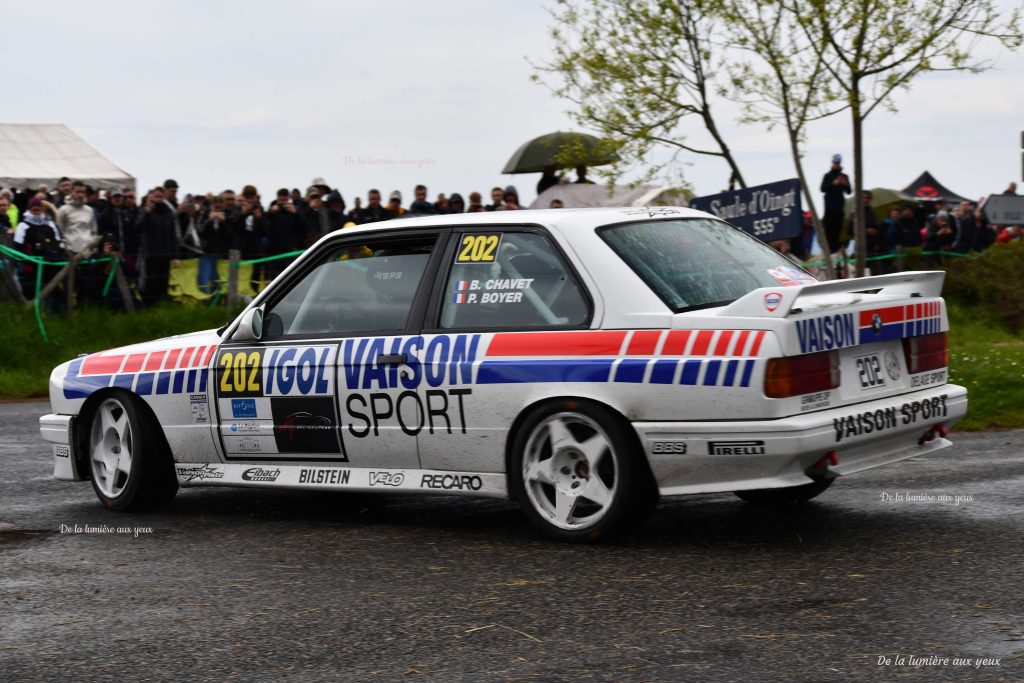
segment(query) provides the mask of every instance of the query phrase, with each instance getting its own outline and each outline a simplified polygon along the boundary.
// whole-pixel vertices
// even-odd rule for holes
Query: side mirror
[[[248,310],[243,314],[239,325],[233,334],[232,339],[236,341],[257,341],[261,339],[263,335],[263,311],[261,307]]]

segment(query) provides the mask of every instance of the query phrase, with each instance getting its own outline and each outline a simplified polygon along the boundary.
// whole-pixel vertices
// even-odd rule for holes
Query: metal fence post
[[[121,262],[119,258],[115,258],[113,264],[115,281],[120,292],[125,310],[130,313],[134,312],[134,306],[131,292],[121,266]]]
[[[75,279],[78,262],[81,260],[78,253],[70,258],[67,268],[67,273],[64,284],[66,296],[67,305],[65,313],[66,317],[71,317],[73,312],[74,302]]]
[[[233,310],[237,307],[238,301],[238,289],[239,271],[240,251],[236,249],[230,249],[228,253],[229,259],[228,284],[227,304],[229,310]]]

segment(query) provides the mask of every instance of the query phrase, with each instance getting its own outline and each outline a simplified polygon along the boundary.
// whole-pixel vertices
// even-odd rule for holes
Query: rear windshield
[[[699,218],[631,223],[605,228],[600,231],[601,236],[674,312],[725,305],[757,288],[811,283],[818,281],[765,243],[721,221]]]

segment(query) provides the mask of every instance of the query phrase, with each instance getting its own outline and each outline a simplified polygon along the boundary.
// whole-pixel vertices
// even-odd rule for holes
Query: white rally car
[[[412,492],[513,498],[542,530],[559,540],[584,541],[607,537],[640,521],[660,496],[731,491],[750,503],[801,503],[825,491],[836,477],[950,447],[945,431],[967,412],[966,389],[947,383],[947,322],[939,272],[908,272],[854,280],[819,282],[758,240],[702,212],[678,208],[476,213],[408,219],[343,230],[324,237],[226,327],[82,356],[55,368],[49,388],[53,413],[40,418],[42,436],[52,444],[58,480],[90,480],[102,503],[117,510],[164,503],[181,487],[217,485],[371,492]]]

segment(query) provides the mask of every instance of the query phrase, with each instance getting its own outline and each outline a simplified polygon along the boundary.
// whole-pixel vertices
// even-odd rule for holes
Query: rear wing
[[[834,305],[846,305],[865,301],[869,297],[881,296],[889,298],[927,298],[940,296],[945,276],[944,271],[910,271],[899,273],[791,286],[764,287],[752,291],[718,311],[718,316],[784,318],[790,314],[814,310]]]

